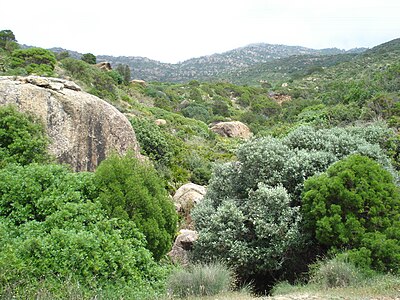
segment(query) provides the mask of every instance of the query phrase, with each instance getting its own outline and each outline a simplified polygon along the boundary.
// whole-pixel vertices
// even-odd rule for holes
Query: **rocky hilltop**
[[[133,150],[137,157],[140,156],[134,131],[126,117],[111,105],[97,97],[84,92],[73,82],[56,78],[46,78],[33,76],[25,77],[0,77],[0,105],[13,104],[17,106],[19,110],[34,114],[44,122],[47,133],[51,140],[49,149],[59,162],[70,164],[75,171],[93,171],[104,158],[113,151],[123,154],[129,149]]]
[[[296,56],[310,55],[315,56],[327,56],[363,52],[365,48],[353,49],[346,51],[338,48],[318,49],[314,49],[297,46],[291,46],[261,43],[257,43],[224,52],[190,59],[174,64],[161,62],[142,57],[128,56],[122,56],[116,57],[108,55],[100,55],[96,57],[98,62],[105,61],[110,62],[113,67],[119,64],[125,64],[129,66],[131,70],[131,75],[133,79],[142,79],[148,81],[173,82],[186,82],[192,80],[208,81],[209,80],[225,80],[237,75],[237,73],[247,69],[280,59]],[[49,50],[57,52],[69,51],[71,57],[80,58],[81,54],[60,48],[53,48]]]

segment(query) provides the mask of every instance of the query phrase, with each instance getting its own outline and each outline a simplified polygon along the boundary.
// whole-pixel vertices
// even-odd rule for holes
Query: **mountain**
[[[113,67],[119,64],[125,64],[130,67],[132,78],[142,79],[148,81],[173,82],[187,82],[191,80],[207,81],[224,80],[228,80],[233,78],[245,70],[249,70],[263,64],[267,64],[277,60],[295,56],[301,57],[304,55],[315,57],[318,61],[318,57],[345,54],[359,53],[365,50],[364,48],[358,48],[347,51],[336,48],[331,48],[318,50],[299,46],[292,46],[258,43],[235,49],[225,52],[191,59],[175,64],[164,63],[143,57],[125,56],[116,57],[107,55],[101,55],[97,56],[97,61],[109,61]],[[67,51],[60,48],[53,48],[52,51],[57,52]],[[80,54],[68,50],[73,58]]]

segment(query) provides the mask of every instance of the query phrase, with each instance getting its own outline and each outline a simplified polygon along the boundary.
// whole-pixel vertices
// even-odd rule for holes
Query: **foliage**
[[[12,106],[0,106],[0,167],[7,163],[16,163],[24,165],[34,162],[42,163],[49,160],[49,156],[47,152],[48,139],[43,126],[39,120],[30,115],[18,112],[16,108]]]
[[[26,49],[18,49],[12,52],[12,68],[24,68],[28,74],[34,74],[44,76],[52,76],[56,63],[56,58],[53,52],[42,48],[30,48]]]
[[[67,72],[73,79],[83,83],[87,88],[88,92],[101,98],[107,100],[115,101],[118,97],[117,94],[116,83],[113,77],[109,75],[109,73],[100,70],[94,66],[87,63],[83,61],[71,58],[66,58],[61,61],[63,67]]]
[[[92,65],[96,64],[96,56],[94,54],[90,53],[86,53],[82,55],[81,60],[89,64],[93,64]]]
[[[126,84],[130,82],[131,78],[131,71],[129,66],[125,64],[118,64],[116,68],[116,72],[118,72],[121,76],[123,78],[123,82]]]
[[[400,194],[397,186],[393,183],[393,179],[390,173],[382,168],[379,164],[368,158],[360,155],[352,155],[334,164],[323,174],[308,179],[305,184],[302,200],[302,209],[306,229],[314,234],[316,241],[330,249],[359,249],[363,247],[368,251],[372,266],[381,271],[390,270],[397,272],[400,261],[398,236],[400,236],[400,229],[398,220],[400,216]],[[358,256],[366,251],[357,254],[353,251],[351,256]]]
[[[7,52],[11,52],[19,47],[17,43],[16,37],[15,37],[14,33],[10,30],[1,30],[0,33],[0,49],[3,49],[7,51]]]
[[[286,254],[293,248],[302,244],[298,228],[299,220],[298,208],[290,206],[290,200],[286,190],[282,187],[271,188],[265,185],[261,184],[255,189],[248,191],[248,195],[240,195],[232,193],[236,186],[235,178],[231,178],[234,172],[239,170],[226,166],[218,168],[210,183],[206,197],[192,212],[192,217],[199,232],[199,239],[196,243],[194,252],[195,258],[205,261],[219,259],[233,268],[243,277],[247,278],[252,275],[263,274],[268,271],[279,270],[283,262],[288,258]]]
[[[131,153],[123,157],[119,157],[115,155],[102,162],[97,169],[95,176],[97,185],[99,189],[99,199],[107,213],[109,217],[127,221],[132,221],[139,230],[145,235],[147,243],[147,248],[152,252],[155,259],[159,260],[169,251],[177,228],[177,218],[174,207],[163,187],[163,183],[152,166],[147,163],[138,161]]]
[[[135,131],[136,136],[141,147],[143,154],[158,162],[159,162],[165,165],[169,165],[173,155],[174,154],[168,138],[164,132],[153,122],[147,119],[143,118],[132,118],[130,121]]]
[[[171,273],[168,279],[167,287],[169,292],[172,296],[176,296],[180,298],[185,298],[191,296],[213,296],[227,291],[230,289],[233,282],[233,275],[231,271],[221,263],[212,263],[207,265],[199,264],[193,265],[185,269],[177,269]]]
[[[99,287],[111,283],[125,282],[129,285],[144,285],[148,279],[156,279],[159,269],[154,262],[149,251],[145,247],[146,243],[143,235],[130,220],[109,219],[100,202],[96,201],[98,191],[94,181],[94,173],[72,173],[62,166],[56,165],[42,165],[32,164],[27,166],[8,165],[0,171],[0,287],[16,285],[25,282],[29,285],[34,284],[36,279],[43,278],[49,280],[56,279],[62,281],[75,280],[85,287]]]
[[[271,272],[290,272],[291,267],[302,269],[301,265],[313,259],[316,251],[308,251],[308,256],[304,256],[297,266],[290,266],[289,261],[294,261],[304,245],[307,234],[300,226],[299,209],[304,182],[307,178],[324,171],[333,163],[353,153],[368,155],[378,161],[389,170],[393,171],[390,162],[379,145],[387,129],[375,126],[363,130],[354,128],[315,129],[311,127],[301,127],[291,132],[284,138],[265,137],[252,140],[241,146],[237,152],[237,162],[227,163],[215,169],[204,200],[192,211],[192,217],[200,237],[195,246],[195,258],[200,260],[219,259],[225,262],[245,277],[256,277]],[[310,218],[306,215],[305,222]]]

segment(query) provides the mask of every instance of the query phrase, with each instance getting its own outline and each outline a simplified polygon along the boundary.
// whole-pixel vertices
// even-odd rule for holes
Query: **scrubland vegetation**
[[[93,56],[87,55],[81,60],[40,48],[20,49],[12,32],[3,29],[0,33],[0,75],[38,75],[70,78],[89,92],[111,103],[127,116],[135,131],[143,154],[149,158],[148,163],[138,162],[130,152],[125,156],[110,156],[92,173],[74,173],[66,166],[57,164],[47,152],[48,140],[42,125],[34,116],[23,114],[10,106],[0,107],[0,299],[169,299],[176,298],[203,299],[218,294],[218,299],[251,299],[253,292],[265,297],[268,291],[274,295],[303,293],[322,298],[327,295],[349,299],[366,299],[379,296],[394,297],[400,295],[400,196],[399,192],[400,146],[399,130],[400,92],[400,41],[396,40],[358,54],[335,58],[335,62],[323,67],[318,59],[315,66],[297,64],[298,69],[291,78],[276,77],[268,86],[240,86],[225,82],[204,82],[131,84],[127,78],[127,66],[116,67],[111,71],[101,70],[94,65]],[[199,237],[192,252],[190,267],[173,266],[166,256],[178,231],[179,218],[168,195],[188,181],[207,186],[207,195],[191,213]],[[210,122],[238,120],[248,124],[255,136],[248,141],[222,137],[208,130]],[[166,125],[155,125],[157,119],[165,119]],[[275,95],[289,96],[281,103]],[[260,65],[257,76],[264,71]]]

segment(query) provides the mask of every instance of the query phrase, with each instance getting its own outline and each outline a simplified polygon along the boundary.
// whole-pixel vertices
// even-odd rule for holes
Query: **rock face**
[[[224,137],[235,137],[247,139],[251,137],[252,135],[249,128],[246,125],[239,121],[233,121],[229,122],[220,122],[216,124],[211,127],[211,131],[212,131]]]
[[[0,77],[0,105],[11,104],[16,105],[20,111],[32,113],[41,119],[45,125],[47,133],[51,140],[49,151],[56,157],[59,162],[70,164],[75,171],[93,171],[104,158],[113,151],[122,154],[131,149],[139,159],[140,155],[134,131],[124,115],[111,105],[97,97],[81,91],[80,87],[73,82],[56,78],[46,78],[33,76],[25,77],[8,77]]]
[[[112,69],[112,67],[110,63],[108,62],[102,62],[95,64],[95,66],[102,70],[107,71],[111,71]]]
[[[185,265],[189,263],[188,253],[192,249],[193,245],[193,244],[198,238],[198,234],[196,231],[190,230],[182,229],[176,239],[173,246],[171,251],[168,254],[168,255],[174,263],[179,263]]]

